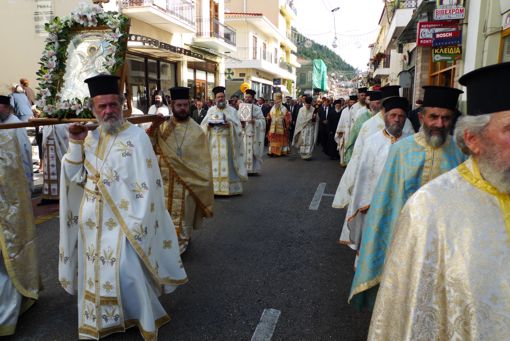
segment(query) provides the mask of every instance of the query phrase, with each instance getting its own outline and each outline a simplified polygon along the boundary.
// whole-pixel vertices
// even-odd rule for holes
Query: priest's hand
[[[85,139],[88,133],[88,129],[85,124],[75,123],[74,123],[69,126],[68,131],[69,129],[69,138],[75,140],[81,141]]]

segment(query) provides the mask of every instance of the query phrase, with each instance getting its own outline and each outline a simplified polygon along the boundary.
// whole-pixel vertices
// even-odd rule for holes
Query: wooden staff
[[[0,124],[0,129],[10,129],[31,127],[61,124],[78,123],[92,123],[87,125],[87,127],[90,130],[96,129],[98,125],[96,119],[78,118],[63,119],[53,118],[34,118],[26,122],[12,123],[4,124]],[[138,115],[134,116],[125,117],[130,123],[137,124],[157,121],[162,119],[159,115]]]

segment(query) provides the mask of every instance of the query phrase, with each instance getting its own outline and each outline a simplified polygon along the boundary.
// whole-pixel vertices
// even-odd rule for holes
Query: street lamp
[[[336,25],[335,14],[333,14],[341,8],[339,7],[337,7],[333,9],[332,8],[331,12],[333,16],[334,29],[335,35],[332,45],[333,49],[336,49],[338,47],[337,42],[337,34]]]

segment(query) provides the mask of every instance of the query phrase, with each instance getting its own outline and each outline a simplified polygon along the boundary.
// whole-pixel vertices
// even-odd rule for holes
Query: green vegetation
[[[297,57],[311,60],[316,59],[322,59],[327,66],[329,74],[333,72],[350,76],[351,76],[356,72],[355,68],[346,62],[338,55],[328,47],[314,42],[301,34],[293,28],[292,33],[293,40],[297,47]],[[311,44],[306,42],[310,40]]]

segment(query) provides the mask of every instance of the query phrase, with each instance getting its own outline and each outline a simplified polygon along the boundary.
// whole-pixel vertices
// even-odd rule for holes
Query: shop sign
[[[434,11],[434,15],[433,13],[434,20],[457,20],[464,19],[465,17],[465,8],[463,7],[442,7],[440,8],[436,8]]]
[[[439,7],[463,7],[464,5],[464,0],[436,0],[436,6]]]
[[[462,50],[461,46],[444,46],[440,47],[436,47],[432,48],[432,54],[433,62],[453,61],[461,58],[462,52]]]
[[[462,45],[462,35],[460,30],[456,30],[452,31],[448,31],[438,32],[434,33],[432,46],[435,47],[447,46]]]
[[[439,32],[452,31],[458,30],[458,23],[449,21],[440,21],[436,22],[418,22],[417,33],[417,46],[431,46],[434,38],[434,34]]]

